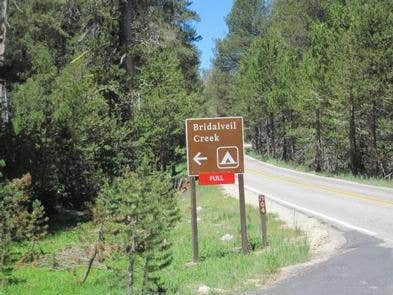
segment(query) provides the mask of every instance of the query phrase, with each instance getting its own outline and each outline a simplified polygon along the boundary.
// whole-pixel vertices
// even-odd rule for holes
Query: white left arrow
[[[201,152],[199,152],[194,156],[193,160],[200,166],[202,165],[201,161],[206,160],[207,160],[207,157],[202,157],[202,156]]]

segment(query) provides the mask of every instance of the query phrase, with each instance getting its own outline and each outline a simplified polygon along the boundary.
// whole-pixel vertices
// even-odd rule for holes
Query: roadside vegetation
[[[206,110],[210,116],[236,114],[244,116],[249,132],[247,136],[256,152],[264,157],[306,166],[315,171],[341,175],[350,173],[361,178],[382,178],[391,183],[393,178],[393,78],[392,55],[393,9],[391,0],[348,0],[306,0],[292,1],[236,0],[227,20],[229,34],[217,43],[213,69],[205,74],[204,98],[208,102]]]
[[[214,189],[202,189],[200,200],[201,263],[191,269],[185,266],[190,254],[188,204],[184,196],[179,201],[176,189],[184,176],[185,148],[184,122],[185,118],[238,114],[244,117],[254,149],[258,154],[306,165],[320,171],[390,178],[393,172],[392,95],[392,9],[390,0],[372,1],[307,0],[289,1],[236,0],[227,21],[229,29],[228,37],[218,41],[214,69],[202,80],[198,72],[199,58],[195,44],[200,38],[191,24],[199,19],[187,0],[0,0],[0,292],[11,294],[52,294],[56,293],[69,294],[145,294],[194,292],[200,283],[234,292],[247,289],[273,276],[280,267],[308,259],[308,247],[303,234],[296,230],[287,229],[276,217],[270,216],[270,247],[265,250],[258,249],[258,218],[254,209],[249,208],[250,256],[244,257],[239,253],[238,214],[235,200],[225,199]],[[227,232],[235,239],[224,244],[219,238]]]
[[[26,268],[16,270],[16,265],[40,263],[43,254],[37,244],[46,237],[48,221],[52,228],[59,225],[57,217],[80,211],[103,230],[96,232],[94,249],[89,259],[100,255],[102,239],[112,240],[119,255],[126,255],[127,259],[116,268],[127,271],[127,284],[122,287],[123,293],[134,294],[142,293],[147,294],[164,291],[158,273],[172,262],[171,246],[165,238],[178,222],[178,208],[175,199],[174,185],[180,177],[174,168],[178,164],[184,162],[184,119],[201,113],[196,98],[201,85],[198,75],[198,55],[194,43],[199,37],[189,23],[199,18],[190,8],[188,1],[84,0],[0,0],[0,269],[0,281],[2,289],[15,283],[15,270],[19,281],[40,282],[56,285],[56,271],[40,269],[36,273]],[[12,251],[14,245],[26,245],[26,251],[15,256]],[[63,272],[59,275],[69,279],[74,273]],[[64,262],[54,256],[53,266]],[[75,286],[69,289],[70,294],[78,293]],[[110,287],[104,286],[101,293],[107,293]],[[58,292],[45,291],[43,286],[41,294]],[[59,228],[58,237],[65,238]],[[116,280],[104,277],[115,285]],[[18,294],[19,290],[9,292]]]
[[[295,229],[290,229],[274,215],[268,214],[268,224],[269,248],[261,249],[259,215],[258,210],[247,205],[248,234],[251,253],[245,257],[241,251],[241,244],[238,207],[238,201],[223,194],[219,188],[205,187],[198,190],[199,223],[200,261],[196,266],[189,266],[192,256],[189,203],[189,192],[177,196],[180,210],[179,221],[173,231],[166,233],[165,238],[171,241],[173,260],[170,266],[159,274],[168,294],[196,294],[200,286],[208,286],[213,294],[222,292],[230,294],[242,291],[258,289],[266,282],[276,277],[279,269],[287,265],[305,262],[309,257],[309,247],[304,233]],[[76,222],[48,234],[46,238],[37,243],[37,248],[43,253],[40,258],[30,263],[20,263],[16,266],[12,283],[5,290],[5,294],[69,294],[123,294],[128,282],[125,267],[130,256],[119,253],[114,242],[107,238],[102,245],[102,260],[97,259],[86,282],[81,283],[91,256],[100,226],[92,222],[85,222],[80,216],[79,221],[70,219],[66,222]],[[27,251],[27,247],[20,244],[13,244],[14,259]],[[221,238],[225,235],[231,235],[233,239],[224,242]],[[136,264],[137,271],[144,264]],[[141,284],[141,278],[137,278],[137,284]]]
[[[355,182],[363,184],[372,185],[383,187],[393,188],[393,181],[387,179],[375,177],[371,177],[365,176],[360,175],[356,176],[349,172],[343,173],[336,173],[323,171],[317,172],[310,166],[292,161],[286,161],[279,159],[270,157],[265,154],[260,154],[250,148],[246,149],[246,153],[250,156],[254,158],[273,165],[280,167],[296,170],[301,172],[305,172],[327,177],[331,177],[346,180]]]

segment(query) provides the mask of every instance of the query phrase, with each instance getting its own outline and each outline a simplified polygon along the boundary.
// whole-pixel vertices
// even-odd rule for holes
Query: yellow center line
[[[381,199],[377,197],[347,191],[331,187],[303,181],[295,179],[290,177],[284,176],[279,176],[265,172],[257,170],[251,169],[247,169],[246,173],[247,172],[265,177],[271,179],[277,180],[283,182],[289,183],[297,186],[310,189],[315,191],[319,191],[338,194],[340,196],[366,201],[377,204],[388,206],[393,206],[393,201]]]

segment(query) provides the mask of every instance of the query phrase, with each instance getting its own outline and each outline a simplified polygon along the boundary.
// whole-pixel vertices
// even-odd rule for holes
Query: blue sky
[[[199,35],[201,35],[203,39],[196,43],[201,55],[201,64],[200,66],[201,70],[211,68],[211,60],[214,55],[215,39],[221,38],[225,36],[227,32],[227,28],[225,22],[225,18],[229,13],[233,4],[233,0],[194,0],[191,9],[197,12],[200,16],[201,20],[199,23],[195,23],[195,27]]]

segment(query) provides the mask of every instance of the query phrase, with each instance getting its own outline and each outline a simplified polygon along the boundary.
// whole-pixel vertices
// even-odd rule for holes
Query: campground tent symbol
[[[225,155],[220,164],[221,165],[233,165],[238,163],[234,161],[234,160],[229,152],[228,150]]]
[[[229,146],[227,147],[221,147],[217,148],[217,165],[219,169],[226,169],[237,168],[239,165],[239,152],[238,147],[234,146]]]

